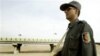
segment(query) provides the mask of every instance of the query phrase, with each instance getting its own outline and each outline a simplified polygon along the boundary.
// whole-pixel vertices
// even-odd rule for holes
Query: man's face
[[[71,20],[75,17],[76,13],[76,8],[72,7],[69,7],[65,10],[64,10],[66,17],[66,19]]]

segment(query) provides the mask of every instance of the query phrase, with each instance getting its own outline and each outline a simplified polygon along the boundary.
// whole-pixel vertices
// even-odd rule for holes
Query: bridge
[[[22,44],[44,44],[42,45],[46,44],[44,45],[50,45],[50,49],[51,47],[50,51],[52,51],[54,47],[59,41],[58,39],[53,39],[47,38],[49,39],[37,38],[25,38],[11,37],[0,37],[0,44],[12,44],[12,45],[15,49],[14,48],[14,53],[16,53],[16,51],[20,52],[20,47],[21,49]],[[96,44],[100,45],[100,42],[96,42]]]
[[[22,44],[41,44],[50,45],[51,50],[50,48],[51,52],[52,51],[55,45],[56,44],[57,44],[59,40],[55,39],[44,39],[40,38],[42,39],[38,38],[40,39],[36,38],[25,38],[11,37],[0,37],[0,44],[12,44],[12,45],[15,49],[14,48],[14,53],[16,53],[16,51],[20,52],[20,47],[21,49]]]

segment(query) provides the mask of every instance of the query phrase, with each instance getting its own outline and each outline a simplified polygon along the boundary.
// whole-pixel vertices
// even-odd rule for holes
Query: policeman
[[[75,1],[70,1],[72,2],[62,4],[60,7],[60,10],[64,12],[66,16],[66,19],[70,22],[68,26],[69,29],[66,35],[66,36],[63,48],[60,53],[62,54],[58,55],[59,56],[96,56],[96,50],[94,41],[93,37],[93,33],[92,29],[89,24],[85,21],[79,20],[78,18],[80,14],[81,8],[81,4],[79,2]]]

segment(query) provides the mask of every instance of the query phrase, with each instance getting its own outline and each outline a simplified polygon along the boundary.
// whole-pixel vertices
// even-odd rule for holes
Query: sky
[[[49,38],[60,39],[66,30],[68,25],[69,21],[66,20],[65,15],[62,10],[61,12],[59,8],[61,4],[66,3],[71,1],[73,0],[0,0],[0,37],[19,37],[36,38]],[[99,39],[100,33],[99,27],[100,29],[99,21],[100,15],[99,17],[100,13],[99,14],[100,10],[100,1],[98,0],[76,0],[82,4],[81,14],[79,18],[80,20],[84,20],[88,22],[91,26],[93,28],[94,34],[94,38],[96,42],[100,42],[100,37]]]

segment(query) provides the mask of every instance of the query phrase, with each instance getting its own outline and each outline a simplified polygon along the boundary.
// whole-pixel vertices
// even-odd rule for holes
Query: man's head
[[[62,4],[60,7],[60,10],[64,11],[67,17],[67,18],[75,16],[74,15],[74,14],[78,16],[80,15],[81,5],[79,2],[75,1],[70,1],[72,2]]]

